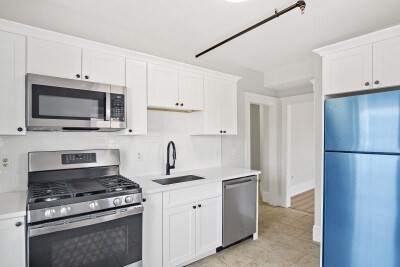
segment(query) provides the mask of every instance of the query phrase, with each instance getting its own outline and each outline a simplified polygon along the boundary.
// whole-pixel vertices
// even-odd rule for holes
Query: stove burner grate
[[[73,194],[67,185],[63,182],[39,182],[37,183],[33,183],[29,185],[29,203],[47,202],[57,200],[59,199],[72,198]]]
[[[113,176],[108,176],[99,178],[98,181],[106,188],[108,192],[115,192],[139,188],[139,185],[136,183],[120,175],[115,175]]]

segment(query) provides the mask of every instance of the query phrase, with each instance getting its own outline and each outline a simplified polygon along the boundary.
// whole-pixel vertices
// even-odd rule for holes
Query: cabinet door
[[[25,237],[24,216],[19,218],[14,218],[0,221],[0,258],[1,266],[14,267],[24,267],[26,263],[25,258]]]
[[[81,70],[82,58],[81,59],[82,49],[78,47],[62,44],[44,40],[33,38],[28,38],[27,68],[27,72],[42,75],[81,80]]]
[[[143,266],[153,267],[157,267],[162,266],[162,234],[163,228],[162,219],[162,193],[157,193],[155,194],[144,195],[144,199],[147,200],[143,202],[144,207],[143,220]]]
[[[25,62],[26,58],[25,47],[25,37],[18,35],[4,32],[0,32],[0,113],[0,135],[18,135],[25,134]]]
[[[215,251],[216,248],[222,246],[222,197],[214,198],[198,202],[196,217],[196,256],[199,256],[211,251]]]
[[[196,214],[195,203],[164,210],[163,219],[163,267],[172,266],[176,266],[195,258],[195,222]]]
[[[126,76],[127,98],[127,128],[124,132],[124,134],[129,135],[143,135],[147,134],[147,64],[143,62],[127,59],[126,64]]]
[[[148,64],[148,105],[152,107],[161,108],[176,108],[179,101],[178,71],[179,70],[167,67],[152,64]]]
[[[220,134],[220,131],[222,131],[221,123],[221,119],[220,112],[221,112],[220,105],[220,91],[219,80],[211,77],[204,77],[204,107],[203,114],[202,118],[204,125],[202,133],[205,134]]]
[[[361,90],[371,89],[373,87],[372,68],[372,44],[363,46],[341,52],[326,56],[323,60],[323,94],[335,94]]]
[[[221,123],[221,129],[225,135],[237,135],[237,91],[235,82],[229,81],[221,80],[220,85],[220,95]]]
[[[202,74],[183,71],[179,71],[179,101],[181,109],[192,110],[203,110],[204,87],[203,76]]]
[[[373,59],[374,64],[373,68],[374,88],[385,87],[400,85],[400,35],[399,37],[393,38],[378,42],[373,45],[374,61]]]
[[[125,86],[125,58],[118,56],[88,49],[83,49],[82,72],[82,79],[88,81],[94,82],[114,85]]]

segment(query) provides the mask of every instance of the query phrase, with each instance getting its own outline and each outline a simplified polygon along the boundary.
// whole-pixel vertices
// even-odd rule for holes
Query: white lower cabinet
[[[180,206],[171,208],[164,210],[163,219],[163,266],[181,266],[195,259],[213,251],[222,244],[222,199],[220,195],[219,197],[203,200]]]
[[[26,266],[25,253],[25,222],[24,217],[20,217],[16,218],[8,219],[4,220],[0,220],[0,260],[1,266],[14,267],[21,267]]]
[[[162,193],[156,193],[152,194],[144,195],[143,203],[144,207],[143,220],[143,255],[142,255],[144,267],[158,267],[162,266],[162,236],[163,226]]]

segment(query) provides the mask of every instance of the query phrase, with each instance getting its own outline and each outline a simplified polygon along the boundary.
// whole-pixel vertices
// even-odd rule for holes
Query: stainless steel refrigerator
[[[400,266],[400,91],[390,91],[384,92],[325,100],[325,153],[324,180],[323,267],[394,267]]]

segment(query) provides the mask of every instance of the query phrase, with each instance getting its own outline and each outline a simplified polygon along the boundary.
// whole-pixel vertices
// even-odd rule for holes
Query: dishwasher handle
[[[238,182],[224,185],[224,188],[227,189],[231,189],[239,187],[242,187],[256,182],[256,180],[252,178],[246,178],[248,179],[244,179],[239,181]]]

